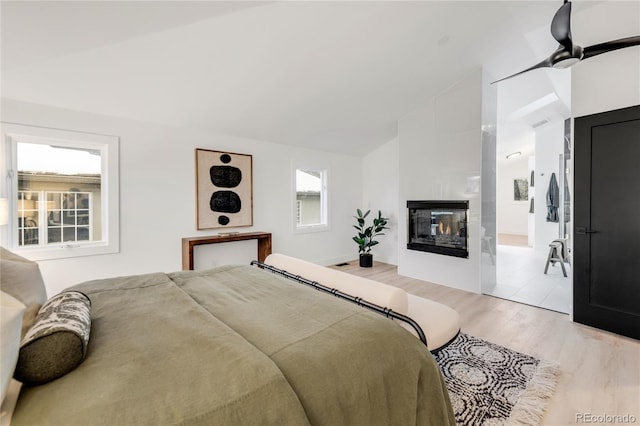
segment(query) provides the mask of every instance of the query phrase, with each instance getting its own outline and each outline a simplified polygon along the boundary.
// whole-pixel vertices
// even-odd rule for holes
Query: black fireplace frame
[[[422,201],[407,200],[407,249],[428,252],[462,258],[469,258],[469,243],[468,220],[469,200],[420,200]],[[422,243],[412,243],[410,231],[411,222],[410,209],[447,209],[465,210],[465,221],[467,228],[465,235],[465,249],[447,247]]]

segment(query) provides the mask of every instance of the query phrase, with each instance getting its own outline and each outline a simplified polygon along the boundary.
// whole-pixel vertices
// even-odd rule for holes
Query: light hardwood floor
[[[528,246],[528,235],[502,234],[498,234],[498,244],[503,245],[524,246],[524,247]]]
[[[398,275],[396,266],[375,262],[373,268],[360,268],[357,261],[351,261],[348,265],[334,268],[352,274],[366,277],[402,288],[410,293],[440,302],[456,309],[461,315],[463,332],[532,356],[557,362],[562,370],[554,395],[543,420],[543,425],[567,425],[588,423],[578,419],[578,415],[604,416],[626,415],[635,417],[635,422],[630,423],[640,425],[640,341],[613,334],[572,322],[567,315],[506,300],[450,288]],[[607,421],[598,424],[630,424]]]

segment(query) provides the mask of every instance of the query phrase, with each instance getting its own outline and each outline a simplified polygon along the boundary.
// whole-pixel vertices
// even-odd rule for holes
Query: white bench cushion
[[[268,256],[264,263],[321,284],[327,287],[337,289],[344,293],[361,298],[382,307],[391,308],[394,312],[411,317],[421,327],[427,340],[428,349],[433,352],[439,349],[451,341],[460,332],[460,316],[455,310],[443,304],[407,293],[402,289],[376,281],[322,266],[282,254],[275,253]],[[408,324],[402,321],[395,321],[399,324],[417,336],[416,331]]]
[[[408,301],[407,294],[404,290],[369,279],[349,274],[285,255],[273,253],[266,258],[265,263],[291,273],[319,283],[330,288],[335,288],[343,292],[366,300],[382,307],[387,307],[398,313],[408,315]]]
[[[409,312],[409,316],[421,326],[426,337],[428,347],[430,351],[434,351],[449,343],[457,335],[460,330],[461,324],[458,312],[446,305],[427,299],[410,294],[408,294]],[[417,335],[414,328],[407,324],[399,321],[400,324],[415,335]]]

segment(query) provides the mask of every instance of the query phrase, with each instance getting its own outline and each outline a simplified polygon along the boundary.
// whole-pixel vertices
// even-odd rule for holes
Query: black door
[[[574,275],[574,321],[635,338],[640,340],[640,106],[627,108],[583,117],[575,118],[575,153]]]

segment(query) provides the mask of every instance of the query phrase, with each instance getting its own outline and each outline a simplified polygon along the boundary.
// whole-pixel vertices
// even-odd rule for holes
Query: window
[[[328,227],[327,214],[327,191],[326,178],[327,174],[326,170],[319,170],[303,168],[295,168],[295,230],[320,230]]]
[[[113,253],[119,251],[118,180],[118,137],[42,128],[2,123],[2,132],[5,142],[3,149],[6,161],[3,167],[7,180],[2,190],[8,197],[9,223],[7,235],[2,237],[4,244],[32,259],[39,260],[87,255]]]

